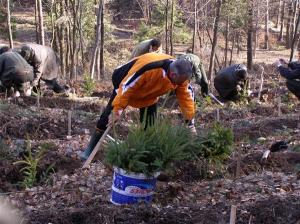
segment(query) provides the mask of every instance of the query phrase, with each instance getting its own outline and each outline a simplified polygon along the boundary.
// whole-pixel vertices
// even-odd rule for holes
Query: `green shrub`
[[[144,130],[143,125],[131,128],[126,141],[117,143],[113,142],[108,145],[108,149],[106,155],[106,160],[109,164],[126,170],[127,171],[139,173],[143,173],[147,175],[152,175],[156,172],[161,171],[169,167],[172,162],[183,159],[187,157],[186,153],[184,149],[190,145],[191,135],[189,130],[182,126],[173,126],[169,123],[165,121],[157,121],[154,125]]]
[[[232,130],[224,127],[218,123],[215,123],[212,129],[210,129],[206,135],[196,137],[194,140],[195,141],[192,148],[188,149],[191,151],[188,154],[192,156],[197,156],[202,157],[210,161],[221,161],[227,158],[230,154],[231,153],[234,141],[234,138]]]

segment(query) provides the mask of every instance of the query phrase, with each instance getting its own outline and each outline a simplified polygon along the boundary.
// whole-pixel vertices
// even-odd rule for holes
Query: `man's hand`
[[[242,87],[240,85],[236,85],[238,86],[236,87],[238,92],[241,92],[242,91]]]
[[[284,64],[279,60],[283,60],[284,59],[279,59],[275,61],[274,64],[276,67],[282,66]]]
[[[281,58],[279,59],[280,63],[284,65],[285,64],[289,64],[283,59]]]
[[[122,109],[121,111],[115,112],[112,113],[109,117],[108,127],[109,126],[110,126],[114,124],[118,121],[120,120],[122,112]]]
[[[197,131],[194,125],[192,125],[188,127],[193,135],[197,135]]]

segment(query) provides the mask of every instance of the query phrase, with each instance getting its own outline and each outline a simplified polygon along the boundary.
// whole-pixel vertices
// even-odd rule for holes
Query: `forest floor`
[[[282,79],[271,64],[279,57],[288,58],[289,51],[262,51],[257,52],[254,69],[250,73],[252,90],[257,91],[260,83],[261,68],[258,64],[264,68],[264,93],[260,101],[253,96],[246,104],[228,103],[223,107],[201,98],[197,93],[198,107],[196,118],[196,126],[199,131],[209,128],[217,121],[217,111],[219,111],[219,122],[225,126],[232,128],[235,136],[234,150],[221,169],[210,167],[208,175],[203,175],[203,171],[197,163],[184,163],[174,172],[170,172],[168,180],[163,182],[158,181],[153,203],[147,205],[143,204],[132,206],[115,206],[110,201],[112,178],[113,172],[103,161],[103,153],[99,153],[89,169],[82,169],[82,164],[77,155],[86,146],[97,119],[108,100],[111,89],[111,82],[98,83],[92,97],[76,97],[62,98],[46,90],[43,98],[27,97],[16,99],[6,98],[4,93],[0,97],[0,196],[7,198],[21,211],[24,218],[28,223],[36,224],[47,223],[61,224],[76,223],[188,223],[229,223],[231,205],[237,206],[237,223],[261,223],[265,224],[300,223],[300,102],[288,92]],[[20,160],[29,141],[34,152],[44,149],[46,154],[41,158],[37,172],[38,182],[31,188],[24,188],[21,184],[24,178],[20,170],[22,166],[13,163]],[[124,118],[112,137],[119,139],[125,139],[129,126],[138,122],[138,111],[128,108]],[[271,153],[266,163],[261,162],[262,155],[273,143],[280,140],[289,140],[289,149]],[[174,99],[170,100],[161,111],[164,115],[174,117],[174,120],[181,120],[179,111],[171,107]],[[73,86],[78,96],[82,96],[82,83],[77,82]],[[68,111],[72,111],[71,135],[68,137]],[[29,39],[17,38],[18,42],[34,42],[34,36],[29,35]],[[245,62],[246,55],[243,50],[237,61]],[[181,47],[178,52],[185,48]]]

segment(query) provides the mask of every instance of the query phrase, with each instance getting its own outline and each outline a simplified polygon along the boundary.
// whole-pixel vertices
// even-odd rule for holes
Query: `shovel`
[[[92,152],[89,156],[87,160],[85,162],[82,168],[87,168],[93,159],[96,154],[99,150],[101,145],[103,142],[105,138],[108,134],[110,130],[112,127],[112,125],[109,125],[103,134],[95,147]]]

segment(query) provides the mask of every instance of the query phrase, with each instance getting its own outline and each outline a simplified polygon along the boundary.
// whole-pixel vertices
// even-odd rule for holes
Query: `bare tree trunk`
[[[217,66],[218,64],[219,69],[221,69],[221,67],[219,59],[216,53],[215,55],[215,57],[216,61],[215,59]],[[206,28],[207,34],[209,38],[211,45],[213,45],[213,41],[209,32],[208,28]],[[216,48],[215,52],[217,50]]]
[[[292,41],[294,36],[295,26],[295,25],[297,18],[297,12],[298,0],[296,0],[295,2],[294,0],[293,11],[293,16],[291,24],[291,28],[290,31],[291,29],[290,40]]]
[[[56,33],[55,30],[54,18],[53,13],[54,0],[51,0],[51,4],[50,8],[51,7],[50,11],[51,17],[51,21],[52,33],[52,37],[50,45],[52,48],[55,40]]]
[[[40,44],[40,40],[39,27],[39,23],[38,19],[39,21],[38,17],[39,19],[38,14],[38,0],[35,0],[35,21],[36,37],[36,43],[39,44]]]
[[[101,32],[100,49],[100,75],[103,79],[105,77],[104,70],[105,69],[104,64],[104,36],[105,32],[104,21],[104,9],[105,5],[104,2],[102,6],[101,21]]]
[[[294,54],[294,48],[297,37],[298,29],[300,21],[300,11],[299,11],[296,23],[294,34],[291,45],[291,48],[290,61],[292,61]]]
[[[229,37],[228,39],[229,35],[229,16],[227,16],[226,18],[226,22],[225,37],[225,50],[224,54],[225,56],[224,60],[224,64],[225,68],[227,66],[228,47]]]
[[[8,28],[9,40],[10,48],[13,48],[13,39],[12,32],[11,23],[11,19],[10,4],[10,0],[7,0],[7,22]]]
[[[265,22],[265,40],[264,47],[265,49],[269,49],[269,0],[266,0],[266,7]]]
[[[171,17],[170,32],[170,55],[173,55],[173,36],[174,20],[174,1],[176,0],[172,0],[171,13]]]
[[[40,43],[41,45],[45,45],[44,29],[43,15],[42,4],[42,0],[38,0],[39,21],[39,26],[40,38],[41,42]]]
[[[169,0],[166,1],[165,14],[165,48],[166,54],[169,54],[168,39],[168,14]]]
[[[253,61],[253,0],[248,0],[248,23],[247,40],[247,66],[250,71],[252,69]]]
[[[103,0],[100,0],[99,3],[98,13],[97,18],[96,35],[96,37],[93,50],[93,54],[91,63],[90,72],[91,78],[94,79],[94,74],[95,70],[96,58],[97,52],[99,45],[101,36],[100,32],[101,28],[100,22],[101,24],[101,16],[103,4]]]
[[[61,71],[64,78],[66,74],[65,54],[65,31],[64,26],[62,23],[59,28],[59,41],[60,51],[61,67]],[[64,5],[62,1],[60,1],[60,16],[64,16]]]
[[[259,19],[260,15],[259,4],[257,4],[257,9],[255,19],[256,17],[255,22],[255,27],[253,36],[254,40],[253,43],[254,41],[253,54],[253,58],[256,58],[256,52],[258,44],[257,42],[258,42],[259,26]]]
[[[292,19],[293,9],[293,5],[292,1],[289,5],[288,10],[288,17],[287,21],[286,34],[286,48],[290,48],[291,38],[290,34],[292,33],[290,32]]]
[[[280,26],[280,34],[278,40],[282,42],[283,40],[283,32],[284,24],[285,8],[285,1],[283,1],[282,4],[281,14],[281,18],[280,21],[281,19]]]
[[[282,0],[279,0],[278,12],[276,22],[276,26],[274,27],[278,28],[279,27],[280,19],[281,12],[282,6]]]
[[[192,47],[192,53],[196,52],[195,51],[195,44],[196,46],[195,42],[196,40],[197,24],[197,0],[194,0],[194,27],[193,32]]]
[[[230,54],[230,58],[229,65],[233,64],[232,63],[233,53],[235,42],[236,36],[234,33],[233,37],[231,49]]]
[[[214,34],[213,38],[212,49],[210,59],[209,69],[208,74],[209,79],[210,78],[212,84],[213,78],[213,70],[215,58],[215,54],[217,43],[217,35],[219,22],[221,10],[222,0],[217,0],[216,11],[216,15],[214,25]]]

